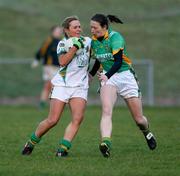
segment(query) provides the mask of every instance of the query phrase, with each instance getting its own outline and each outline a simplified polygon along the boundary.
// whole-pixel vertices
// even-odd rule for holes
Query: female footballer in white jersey
[[[39,143],[43,135],[49,130],[56,125],[61,117],[63,111],[66,104],[69,103],[70,111],[71,109],[72,119],[65,130],[64,136],[62,140],[60,140],[59,146],[57,151],[56,156],[63,157],[68,155],[68,151],[71,147],[71,143],[77,133],[83,118],[86,105],[88,90],[88,72],[87,72],[90,54],[91,38],[81,36],[81,27],[79,19],[75,16],[67,17],[67,18],[63,21],[62,26],[64,31],[65,37],[64,39],[60,41],[57,48],[57,52],[60,65],[60,69],[59,71],[52,80],[53,87],[51,95],[50,108],[49,114],[47,118],[41,122],[26,144],[22,152],[23,155],[29,155],[34,148],[35,144]]]
[[[151,150],[154,150],[156,147],[156,141],[153,135],[149,129],[149,124],[146,118],[143,114],[141,98],[139,94],[139,88],[137,83],[135,74],[131,64],[131,61],[128,57],[126,49],[125,41],[120,33],[112,30],[109,25],[109,22],[122,23],[122,21],[117,17],[113,15],[95,14],[91,19],[90,23],[92,35],[93,35],[92,40],[91,48],[93,54],[96,59],[95,65],[93,67],[90,73],[90,75],[94,76],[99,68],[101,63],[104,72],[98,74],[99,79],[101,82],[100,96],[102,105],[102,115],[100,124],[101,138],[101,142],[99,148],[105,158],[110,156],[111,143],[112,123],[112,116],[113,108],[117,98],[117,95],[120,95],[125,101],[134,120],[144,135],[148,145]]]

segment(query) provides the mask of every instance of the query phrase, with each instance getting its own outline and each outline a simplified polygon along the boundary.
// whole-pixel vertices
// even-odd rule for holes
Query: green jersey
[[[96,40],[98,39],[93,36],[92,38],[92,42],[91,44],[93,57],[97,59],[101,64],[103,68],[106,72],[110,70],[110,69],[114,63],[114,59],[113,55],[117,53],[121,50],[123,51],[122,60],[122,64],[120,68],[117,72],[121,72],[127,70],[129,70],[131,67],[131,61],[128,57],[126,50],[125,41],[121,34],[117,32],[110,30],[108,31],[107,31],[102,41]]]

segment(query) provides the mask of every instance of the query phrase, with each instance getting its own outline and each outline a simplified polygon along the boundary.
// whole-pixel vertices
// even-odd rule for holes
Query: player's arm
[[[58,58],[60,66],[64,67],[64,66],[68,65],[71,60],[72,60],[78,49],[83,48],[84,46],[83,41],[80,39],[78,39],[74,38],[73,40],[72,38],[73,44],[73,45],[69,50],[68,52],[66,51],[64,47],[65,45],[65,43],[61,43],[60,41],[59,48],[57,50]]]
[[[97,72],[100,67],[100,62],[96,59],[94,64],[90,72],[88,73],[92,76],[94,76]]]
[[[52,41],[52,38],[50,37],[49,36],[43,44],[42,44],[41,48],[37,51],[35,56],[36,60],[40,60],[43,56],[44,57],[48,49],[48,48],[50,45]]]
[[[125,45],[124,40],[120,34],[118,33],[114,33],[110,39],[111,43],[112,52],[114,60],[114,63],[110,69],[105,75],[106,75],[108,79],[119,70],[122,64],[122,59],[123,55],[124,45]]]
[[[114,61],[114,63],[108,72],[105,74],[108,78],[108,79],[119,70],[122,64],[122,55],[123,51],[121,48],[117,53],[113,55]]]
[[[33,68],[35,68],[39,65],[39,61],[42,60],[40,59],[44,57],[48,49],[48,48],[50,45],[52,41],[52,38],[50,37],[48,37],[46,41],[42,44],[41,48],[36,52],[35,57],[35,58],[31,64],[32,69]]]
[[[68,65],[69,62],[71,61],[75,54],[78,49],[74,46],[71,48],[70,49],[67,53],[59,55],[58,58],[60,66],[63,66],[61,67]]]

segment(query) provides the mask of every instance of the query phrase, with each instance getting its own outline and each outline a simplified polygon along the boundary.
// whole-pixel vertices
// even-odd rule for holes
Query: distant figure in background
[[[59,63],[56,50],[57,50],[57,46],[59,42],[63,31],[61,27],[59,26],[53,26],[50,31],[51,33],[42,45],[40,49],[37,52],[34,60],[31,65],[32,68],[34,68],[38,66],[41,59],[42,59],[43,67],[43,73],[42,77],[44,82],[43,88],[40,97],[40,105],[39,103],[40,108],[43,108],[48,100],[48,98],[50,91],[52,87],[51,82],[52,77],[55,75],[59,68]]]
[[[120,33],[113,30],[109,27],[109,22],[122,23],[120,19],[113,15],[106,16],[102,14],[95,14],[91,19],[90,25],[91,27],[91,32],[93,36],[91,45],[92,49],[92,54],[96,60],[94,65],[89,76],[90,80],[96,73],[98,73],[98,77],[101,82],[100,95],[102,106],[102,115],[100,124],[101,138],[101,142],[99,148],[104,157],[110,157],[111,144],[112,122],[112,118],[113,108],[116,101],[118,95],[120,95],[125,101],[133,118],[137,125],[144,135],[148,145],[151,150],[154,150],[156,147],[156,141],[152,133],[150,132],[148,120],[146,118],[143,114],[141,98],[140,92],[135,73],[132,67],[131,60],[129,59],[127,54],[125,41],[123,37]],[[97,72],[101,63],[103,72]]]

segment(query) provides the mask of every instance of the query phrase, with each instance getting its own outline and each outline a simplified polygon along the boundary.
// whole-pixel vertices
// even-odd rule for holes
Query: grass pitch
[[[101,111],[100,107],[87,107],[85,118],[78,134],[73,142],[72,148],[67,158],[56,158],[55,154],[58,144],[59,139],[63,136],[64,130],[70,119],[70,114],[67,107],[59,124],[43,137],[41,143],[37,145],[31,156],[22,156],[21,151],[24,144],[31,134],[35,129],[39,122],[47,116],[48,110],[42,111],[38,111],[33,107],[22,106],[18,107],[6,106],[0,106],[0,176],[70,176],[154,176],[178,176],[180,172],[180,157],[179,153],[180,147],[180,142],[179,138],[180,130],[180,108],[145,108],[144,111],[150,122],[151,128],[157,139],[158,147],[156,151],[150,151],[146,144],[143,136],[133,122],[127,109],[120,107],[116,107],[113,114],[113,147],[110,158],[103,158],[98,150],[99,138],[99,124]]]

